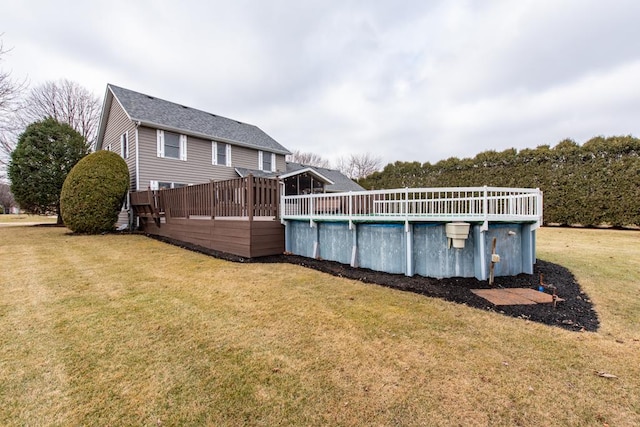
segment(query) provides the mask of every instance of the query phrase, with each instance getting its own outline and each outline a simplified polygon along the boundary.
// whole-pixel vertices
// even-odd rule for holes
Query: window
[[[213,141],[212,142],[212,164],[217,165],[232,166],[231,157],[231,147],[229,144]]]
[[[156,181],[152,180],[151,182],[150,180],[150,189],[153,190],[167,189],[184,187],[188,185],[187,184],[172,182],[168,182]]]
[[[259,159],[258,160],[259,165],[258,166],[260,170],[267,171],[276,172],[276,158],[275,153],[271,153],[260,151],[259,150],[258,155]]]
[[[179,159],[185,161],[187,160],[187,139],[186,135],[182,135],[167,131],[157,130],[157,156],[160,157]]]
[[[121,156],[125,159],[129,158],[128,157],[129,152],[128,135],[128,131],[124,133],[123,133],[120,138],[121,148]]]

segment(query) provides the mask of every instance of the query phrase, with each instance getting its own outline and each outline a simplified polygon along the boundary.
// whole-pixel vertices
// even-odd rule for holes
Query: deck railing
[[[474,222],[503,221],[542,222],[542,192],[538,189],[486,187],[460,187],[456,188],[439,188],[401,189],[337,193],[331,193],[290,196],[284,196],[281,205],[281,219],[310,220],[389,221],[408,221],[412,222],[429,221],[467,221]]]
[[[247,177],[169,189],[138,191],[130,193],[130,202],[132,206],[138,213],[155,212],[160,216],[179,218],[202,217],[245,217],[251,220],[255,217],[277,217],[279,212],[279,188],[277,180],[249,175]]]

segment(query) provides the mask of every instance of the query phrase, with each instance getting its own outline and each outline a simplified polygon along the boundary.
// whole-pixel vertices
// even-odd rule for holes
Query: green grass
[[[2,274],[0,278],[0,425],[575,425],[640,425],[640,321],[639,233],[632,231],[540,229],[538,251],[540,257],[570,267],[596,304],[603,326],[599,333],[577,333],[407,293],[334,277],[293,265],[229,263],[134,235],[70,236],[65,228],[0,227]],[[617,380],[597,377],[598,370],[614,374]]]
[[[55,223],[57,218],[54,216],[40,215],[18,214],[0,214],[0,224],[34,223]]]

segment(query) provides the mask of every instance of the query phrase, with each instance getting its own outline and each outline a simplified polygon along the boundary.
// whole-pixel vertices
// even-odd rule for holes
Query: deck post
[[[405,275],[410,277],[414,275],[413,254],[413,225],[407,220],[405,223],[406,252],[406,262]]]
[[[473,225],[474,241],[474,269],[475,277],[479,280],[486,280],[488,277],[487,271],[486,246],[484,225]]]
[[[317,260],[320,256],[319,239],[319,226],[313,221],[311,221],[312,225],[311,226],[314,230],[313,254],[313,258]]]
[[[255,205],[254,195],[254,191],[256,187],[254,182],[253,175],[249,174],[245,179],[245,183],[247,203],[247,215],[249,219],[249,222],[253,222],[254,216]]]
[[[216,195],[215,188],[215,183],[212,179],[209,183],[209,189],[211,198],[210,207],[211,210],[210,215],[212,220],[215,219],[215,199]]]
[[[182,192],[182,200],[184,212],[184,215],[185,219],[189,219],[188,199],[187,198],[187,187],[183,187],[179,190]]]
[[[488,229],[488,190],[486,185],[484,186],[483,201],[483,205],[484,223],[483,223],[481,231],[487,231]]]
[[[357,252],[358,247],[357,232],[357,225],[355,224],[350,220],[349,223],[349,229],[351,230],[352,234],[352,245],[351,264],[350,262],[351,267],[358,267]]]
[[[532,224],[522,224],[521,231],[521,247],[522,267],[523,273],[528,274],[533,274],[533,265],[535,262],[535,251],[533,245],[535,233],[533,229]]]
[[[290,253],[292,252],[291,243],[291,233],[292,233],[290,225],[290,221],[282,220],[280,221],[283,225],[285,229],[284,228],[285,246],[285,252]]]

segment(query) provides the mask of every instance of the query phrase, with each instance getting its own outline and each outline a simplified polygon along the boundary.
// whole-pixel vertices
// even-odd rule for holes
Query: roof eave
[[[308,167],[306,168],[297,170],[279,175],[279,178],[283,179],[298,175],[304,173],[309,173],[319,178],[329,185],[333,185],[335,184],[332,180],[321,174],[313,168]]]
[[[101,112],[100,120],[98,130],[98,134],[96,140],[96,145],[95,150],[97,151],[102,148],[102,144],[106,127],[107,117],[109,113],[111,104],[114,96],[110,88],[109,84],[107,84]]]

